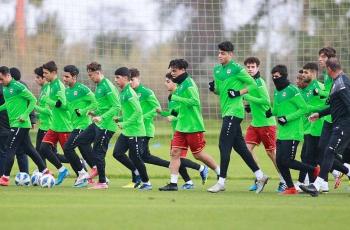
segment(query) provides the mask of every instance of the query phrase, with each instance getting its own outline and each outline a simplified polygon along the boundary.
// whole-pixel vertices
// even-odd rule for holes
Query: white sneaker
[[[324,183],[323,181],[320,187],[320,192],[324,193],[328,193],[329,191],[329,189],[328,182],[324,181]]]
[[[216,183],[215,185],[207,189],[207,191],[213,193],[217,193],[221,191],[225,191],[225,186],[219,183]]]
[[[80,174],[79,175],[75,182],[74,187],[83,187],[87,186],[89,177],[89,174],[86,172]]]
[[[261,179],[256,181],[257,189],[256,188],[256,193],[258,193],[262,192],[264,188],[267,183],[269,178],[267,177],[269,176],[264,175]]]

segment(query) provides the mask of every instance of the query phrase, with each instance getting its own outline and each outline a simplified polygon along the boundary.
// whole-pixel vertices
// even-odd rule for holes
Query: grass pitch
[[[72,229],[76,230],[85,229],[284,229],[291,229],[295,230],[306,229],[349,229],[350,197],[347,179],[343,179],[343,185],[337,190],[332,190],[333,180],[330,181],[331,192],[316,198],[301,194],[287,197],[279,195],[275,192],[278,183],[276,171],[261,146],[256,151],[262,170],[271,177],[263,193],[259,194],[247,191],[253,180],[253,175],[248,168],[236,153],[232,153],[228,179],[225,192],[214,194],[206,193],[207,188],[216,182],[214,173],[210,170],[210,177],[206,185],[202,185],[197,171],[189,170],[196,187],[193,191],[159,192],[158,188],[166,184],[170,178],[168,169],[147,165],[153,187],[153,191],[142,192],[135,190],[120,188],[129,181],[130,173],[111,156],[115,141],[113,138],[107,155],[107,174],[111,179],[110,189],[103,191],[92,191],[84,188],[80,189],[73,188],[73,178],[69,178],[60,186],[50,189],[44,189],[37,187],[18,187],[14,185],[14,175],[18,170],[14,167],[10,187],[0,187],[0,229],[36,229],[65,230]],[[169,141],[167,137],[170,132],[164,129],[159,129],[163,134],[152,141],[150,146],[153,154],[169,159]],[[218,127],[213,127],[208,133],[206,150],[218,161],[219,157],[217,142]],[[297,174],[293,171],[293,178],[297,179]],[[57,174],[56,170],[50,165],[51,170]]]

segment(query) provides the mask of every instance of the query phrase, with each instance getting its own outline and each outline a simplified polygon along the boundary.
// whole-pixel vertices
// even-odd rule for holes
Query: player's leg
[[[343,125],[339,125],[333,126],[331,135],[328,144],[326,148],[321,166],[320,174],[313,183],[307,186],[300,186],[301,189],[306,192],[313,196],[317,196],[320,190],[322,185],[325,181],[325,179],[332,168],[334,164],[335,155],[338,154],[342,155],[346,149],[350,142],[350,127],[344,123]],[[342,167],[338,169],[346,175],[350,176],[350,170],[346,167],[342,168]]]
[[[151,138],[150,137],[146,137],[142,139],[144,140],[143,141],[144,149],[145,150],[141,156],[143,161],[146,163],[155,165],[167,168],[169,167],[170,162],[166,160],[164,160],[158,157],[151,154],[149,147],[149,142]]]
[[[6,141],[0,141],[0,176],[3,175],[4,166],[6,159],[6,150],[5,152],[6,146]],[[8,134],[4,135],[0,135],[0,140],[7,140]]]
[[[234,142],[233,148],[241,157],[254,174],[256,178],[257,182],[256,181],[257,187],[256,193],[258,193],[262,192],[268,180],[268,178],[262,171],[254,160],[251,153],[249,151],[243,138],[242,131],[240,125],[241,119],[236,118],[234,121],[233,125],[237,126]]]
[[[99,182],[94,186],[90,188],[93,189],[104,189],[108,188],[108,186],[106,182],[105,169],[105,156],[108,149],[108,145],[110,141],[110,140],[114,134],[114,132],[108,130],[102,129],[101,129],[96,126],[96,135],[93,146],[93,153],[95,157],[95,160],[99,177]]]
[[[56,169],[60,170],[64,169],[64,167],[61,162],[57,157],[57,156],[54,151],[54,149],[58,141],[58,133],[51,130],[49,130],[45,135],[40,146],[39,152],[40,150],[40,155],[44,156],[45,160],[46,159],[52,164],[56,167]]]
[[[24,172],[29,173],[29,168],[28,157],[22,146],[19,146],[19,147],[16,152],[16,156],[18,167],[20,172]]]
[[[256,155],[253,151],[255,147],[261,143],[261,141],[258,130],[260,128],[254,127],[250,125],[247,129],[246,131],[245,140],[247,147],[249,151],[252,155],[255,162],[258,164],[258,159]],[[256,179],[254,179],[254,183],[250,186],[248,190],[251,191],[256,191],[257,187],[256,183]]]
[[[123,165],[130,170],[135,177],[132,182],[124,186],[121,187],[126,188],[135,188],[140,186],[141,184],[141,178],[139,172],[136,168],[134,164],[131,160],[126,154],[126,153],[129,149],[128,137],[127,137],[122,134],[120,134],[115,144],[115,146],[113,152],[113,157]]]
[[[287,189],[281,193],[286,195],[293,194],[297,194],[297,192],[294,186],[291,175],[290,170],[287,164],[286,163],[291,156],[292,155],[294,155],[293,151],[296,151],[296,146],[297,142],[280,140],[277,140],[277,144],[276,149],[277,147],[276,156],[276,161],[278,168],[286,183],[287,187]]]
[[[82,131],[83,130],[74,129],[70,134],[66,142],[64,143],[63,150],[65,156],[69,161],[74,171],[78,173],[78,176],[75,182],[74,186],[77,187],[83,187],[87,185],[87,181],[89,177],[89,174],[85,171],[84,166],[81,161],[76,152],[75,153],[75,149],[77,146],[76,140],[77,140],[79,135]]]
[[[135,137],[131,138],[128,138],[129,148],[129,155],[131,160],[134,164],[137,170],[139,171],[141,179],[143,183],[142,184],[139,188],[139,190],[151,190],[152,186],[149,179],[146,167],[141,157],[144,153],[143,153],[145,150],[145,146],[143,145],[144,141],[143,142],[143,137]]]
[[[0,185],[3,186],[8,186],[9,184],[9,178],[12,168],[14,160],[15,154],[23,139],[24,135],[24,129],[18,128],[11,128],[5,145],[5,156],[3,164],[4,165],[3,174],[0,179]]]
[[[300,158],[302,163],[306,163],[308,162],[307,158],[308,150],[307,152],[308,147],[309,139],[308,139],[310,135],[304,135],[304,141],[302,147]],[[301,191],[299,187],[302,184],[304,184],[306,178],[307,172],[305,171],[299,171],[298,181],[296,183],[296,189],[299,191]],[[309,177],[310,179],[310,174]]]

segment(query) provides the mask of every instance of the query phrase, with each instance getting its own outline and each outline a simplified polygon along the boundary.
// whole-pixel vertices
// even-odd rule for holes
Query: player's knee
[[[45,156],[51,149],[51,147],[49,143],[43,142],[42,142],[39,149],[40,154]]]
[[[172,149],[170,153],[170,156],[173,158],[179,158],[180,156],[181,150],[179,149]]]

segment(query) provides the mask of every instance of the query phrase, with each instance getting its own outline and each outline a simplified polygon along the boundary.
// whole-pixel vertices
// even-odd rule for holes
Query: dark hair
[[[218,44],[218,49],[224,51],[229,52],[233,52],[234,50],[234,45],[229,41],[225,41]]]
[[[43,71],[43,67],[41,66],[36,68],[35,68],[34,72],[37,76],[41,76],[39,77],[44,78]]]
[[[306,64],[303,66],[303,69],[312,70],[317,72],[318,70],[318,65],[315,63],[311,62]]]
[[[17,81],[19,81],[21,78],[21,73],[19,69],[15,67],[11,67],[9,71],[10,71],[11,76]]]
[[[303,69],[300,69],[298,72],[299,74],[303,74]]]
[[[136,68],[130,68],[129,70],[130,74],[130,78],[139,77],[140,75],[140,71]]]
[[[130,80],[130,72],[128,68],[126,67],[122,67],[118,68],[115,72],[115,75],[123,76],[124,77],[128,77]]]
[[[255,62],[258,67],[260,64],[260,60],[256,57],[249,57],[245,59],[244,64],[245,65],[250,64],[254,64]]]
[[[276,65],[276,66],[272,68],[271,73],[272,74],[276,73],[276,72],[280,73],[281,76],[286,77],[288,76],[287,67],[284,65]]]
[[[335,57],[333,57],[329,58],[326,62],[326,67],[330,68],[333,71],[341,70],[341,65],[339,59]]]
[[[325,47],[319,50],[319,55],[323,54],[329,58],[331,57],[335,57],[336,55],[336,50],[332,47]]]
[[[102,68],[101,64],[100,64],[96,62],[92,62],[89,64],[87,64],[87,72],[101,71],[102,69]]]
[[[73,76],[77,76],[79,73],[79,69],[74,65],[68,65],[64,67],[64,72],[68,72]]]
[[[174,59],[170,61],[168,68],[172,68],[185,69],[185,71],[188,67],[188,62],[186,60],[182,59]]]
[[[43,63],[43,67],[42,65],[43,69],[46,69],[50,72],[55,72],[53,71],[57,72],[57,68],[58,70],[56,63],[54,61],[50,61],[48,62],[44,64]]]
[[[4,75],[11,73],[10,72],[9,68],[6,66],[1,66],[0,69],[0,73]]]

